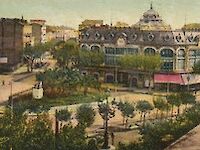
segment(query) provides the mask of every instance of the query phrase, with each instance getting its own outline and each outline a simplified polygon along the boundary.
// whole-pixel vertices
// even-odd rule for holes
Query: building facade
[[[0,21],[0,71],[8,70],[12,70],[16,68],[18,64],[20,64],[22,59],[23,47],[23,40],[24,36],[23,34],[24,20],[20,19],[13,19],[5,18],[1,18]]]
[[[105,66],[114,66],[116,63],[116,58],[126,54],[135,55],[153,55],[157,54],[161,56],[162,61],[161,72],[169,74],[170,73],[181,75],[192,71],[194,64],[200,60],[200,49],[199,40],[200,32],[196,31],[172,30],[170,26],[165,23],[157,12],[151,6],[149,10],[143,14],[142,18],[134,25],[130,27],[119,28],[106,25],[98,27],[96,26],[86,28],[82,30],[79,39],[81,48],[91,50],[103,50],[105,54]],[[131,85],[137,86],[140,74],[135,71],[126,71],[122,69],[118,69],[118,77],[116,77],[120,79],[115,79],[115,73],[114,68],[111,72],[111,70],[105,71],[105,81],[110,82],[114,82],[114,80],[121,81],[127,81]],[[181,82],[176,84],[182,84]],[[146,83],[141,83],[144,85]]]
[[[34,38],[34,44],[45,43],[47,42],[46,33],[46,24],[45,26],[46,21],[45,20],[41,20],[37,19],[35,20],[30,20],[30,24],[32,25],[32,34]]]

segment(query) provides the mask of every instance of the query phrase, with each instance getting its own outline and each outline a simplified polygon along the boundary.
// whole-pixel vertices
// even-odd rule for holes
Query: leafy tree
[[[82,49],[80,49],[79,54],[79,66],[82,67],[98,66],[102,65],[104,62],[104,56],[105,56],[102,50],[98,51],[99,52],[95,51],[90,51]]]
[[[144,100],[140,100],[139,102],[138,100],[136,107],[140,112],[141,114],[141,119],[143,115],[143,124],[145,124],[145,122],[146,114],[152,110],[153,108],[152,103],[151,105],[148,101]]]
[[[83,85],[84,91],[84,95],[86,95],[88,91],[89,86],[90,87],[98,89],[100,88],[100,84],[94,76],[88,75],[82,75],[81,78],[80,83],[82,87]]]
[[[121,112],[123,117],[123,126],[125,121],[126,122],[125,127],[129,126],[128,125],[128,118],[132,118],[136,115],[134,113],[135,109],[134,106],[127,102],[119,102],[118,107],[118,108]]]
[[[174,94],[170,94],[172,95],[169,95],[165,98],[167,98],[167,102],[171,105],[171,117],[173,117],[173,113],[174,109],[173,109],[176,103],[175,104],[176,95]]]
[[[47,149],[52,150],[56,149],[54,147],[54,134],[52,129],[52,125],[48,119],[48,116],[46,115],[42,115],[32,121],[30,121],[28,122],[26,127],[25,132],[22,138],[23,138],[23,142],[21,144],[21,149],[38,150],[42,150]]]
[[[108,117],[108,120],[114,117],[115,115],[115,109],[111,106],[104,103],[99,103],[98,106],[98,111],[100,115],[104,121],[105,124],[106,116]]]
[[[71,68],[73,66],[72,63],[77,63],[78,56],[79,54],[78,47],[77,43],[76,43],[72,41],[69,41],[65,43],[61,43],[58,47],[57,45],[57,48],[55,52],[55,56],[54,56],[57,60],[58,65],[63,68],[68,67],[66,68]]]
[[[197,74],[200,74],[200,61],[198,61],[198,62],[194,64],[193,68],[193,72]]]
[[[69,111],[66,107],[66,109],[61,110],[57,112],[56,116],[59,121],[69,121],[71,118],[71,112],[69,112]]]
[[[68,69],[57,69],[59,68],[52,70],[51,69],[47,70],[44,72],[37,75],[37,80],[43,82],[44,91],[46,95],[50,97],[59,96],[66,96],[71,94],[76,91],[76,89],[80,83],[81,79],[81,76],[79,72],[80,71]]]
[[[151,87],[150,88],[150,83],[152,76],[154,72],[159,70],[162,62],[161,63],[161,59],[159,55],[155,55],[151,56],[147,55],[125,55],[121,57],[120,57],[118,61],[120,66],[124,68],[130,69],[134,69],[136,70],[148,72],[149,86],[149,91]]]
[[[71,112],[69,112],[68,108],[61,110],[57,112],[56,110],[56,115],[55,113],[56,117],[56,131],[57,133],[59,129],[62,128],[62,125],[61,125],[63,121],[65,121],[66,122],[71,120]],[[59,124],[59,120],[61,123],[61,124]]]
[[[80,125],[83,125],[84,127],[88,127],[92,125],[94,122],[95,116],[95,112],[93,108],[89,105],[86,105],[84,104],[80,106],[77,110],[77,112],[76,117]]]
[[[42,55],[46,52],[44,51],[48,51],[50,48],[51,47],[46,44],[37,44],[39,45],[32,46],[28,46],[24,48],[24,56],[27,62],[27,68],[28,72],[31,71],[32,73],[33,69],[33,66],[35,62],[36,59],[40,59],[40,63],[41,61]]]
[[[182,105],[183,103],[186,107],[187,109],[187,105],[191,104],[189,105],[191,105],[196,103],[195,99],[196,101],[196,99],[194,95],[188,92],[182,92],[180,93],[179,94],[181,102],[182,100]]]
[[[162,112],[161,113],[161,118],[162,120],[163,112],[164,111],[168,109],[167,102],[161,97],[159,97],[154,100],[153,101],[154,106],[157,110],[156,115],[156,120],[158,117],[158,111]]]
[[[64,126],[61,131],[58,137],[57,142],[57,149],[64,150],[87,150],[87,144],[85,134],[84,128],[82,126],[78,126],[74,127],[71,125],[67,125],[69,126]]]
[[[21,113],[17,113],[17,112],[13,110],[12,112],[10,108],[7,108],[4,112],[3,116],[0,116],[0,138],[2,138],[4,139],[4,143],[2,145],[2,149],[8,149],[12,148],[18,150],[22,149],[21,148],[19,144],[22,140],[21,136],[22,138],[25,129],[26,121],[26,116],[22,116]]]

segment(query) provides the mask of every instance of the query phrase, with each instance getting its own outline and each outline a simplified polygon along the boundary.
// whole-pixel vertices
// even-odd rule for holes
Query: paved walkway
[[[0,104],[5,103],[8,99],[11,94],[15,94],[29,89],[33,87],[33,85],[25,83],[19,82],[12,82],[12,90],[11,87],[10,83],[8,83],[5,85],[0,85]]]
[[[179,139],[174,143],[164,150],[200,150],[200,125],[199,125],[193,129],[185,135]]]

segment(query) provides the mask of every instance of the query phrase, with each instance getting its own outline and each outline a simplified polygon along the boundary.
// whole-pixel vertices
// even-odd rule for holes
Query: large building
[[[17,19],[1,18],[0,21],[0,71],[5,70],[12,70],[17,67],[18,63],[19,65],[22,59],[23,47],[23,40],[24,36],[23,31],[24,24],[27,23],[22,19]]]
[[[143,55],[152,55],[159,54],[163,62],[161,69],[162,74],[154,74],[154,83],[169,83],[181,85],[190,84],[184,82],[185,74],[192,71],[192,68],[196,62],[200,60],[200,49],[199,40],[200,32],[193,31],[177,30],[172,30],[170,26],[165,23],[161,17],[158,12],[155,11],[151,5],[150,9],[144,13],[141,19],[135,24],[130,27],[118,28],[107,25],[89,27],[81,30],[80,38],[79,39],[80,43],[80,47],[85,49],[92,50],[98,50],[102,49],[105,54],[105,68],[109,66],[110,67],[115,65],[115,58],[121,56],[125,54],[136,55],[140,54]],[[113,66],[113,69],[104,69],[104,78],[106,82],[114,82],[115,79],[118,82],[125,82],[131,86],[144,86],[146,81],[139,82],[141,76],[140,72],[129,70],[119,69],[117,78],[115,78],[115,70]],[[187,80],[197,79],[191,77]],[[196,81],[190,81],[194,83]],[[99,72],[95,72],[98,73],[102,74]]]
[[[45,26],[46,21],[44,20],[37,19],[35,20],[30,20],[30,22],[32,26],[32,34],[34,38],[34,44],[45,43],[47,41],[46,34],[46,24]]]
[[[46,38],[47,36],[47,41],[55,40],[58,41],[66,41],[70,39],[78,39],[78,31],[74,29],[68,27],[62,26],[47,26],[47,30],[46,33],[47,31]]]
[[[79,26],[79,30],[81,30],[85,28],[87,28],[93,26],[102,26],[103,24],[103,20],[89,20],[87,19],[83,21]]]

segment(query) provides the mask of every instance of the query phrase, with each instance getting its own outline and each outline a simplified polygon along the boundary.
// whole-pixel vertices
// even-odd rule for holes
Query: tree
[[[46,149],[53,150],[55,149],[54,144],[54,134],[52,129],[52,125],[49,119],[48,120],[48,115],[44,114],[46,115],[41,115],[37,118],[32,121],[30,121],[28,122],[26,127],[25,132],[22,138],[23,140],[23,142],[21,144],[21,149],[38,150],[42,150]]]
[[[146,114],[152,110],[153,108],[153,107],[148,101],[144,100],[140,100],[139,102],[138,100],[136,107],[141,113],[141,119],[143,115],[143,126],[145,123]]]
[[[39,59],[41,63],[41,61],[42,55],[47,51],[51,49],[54,46],[49,43],[45,43],[47,44],[38,44],[34,46],[28,46],[24,48],[24,58],[26,59],[27,63],[27,68],[28,72],[31,71],[32,73],[33,69],[33,66],[35,62],[36,59]]]
[[[169,95],[166,97],[167,101],[171,106],[171,117],[173,117],[173,113],[174,109],[173,109],[176,103],[175,104],[176,95],[174,94],[170,94],[172,95]]]
[[[71,125],[67,125],[63,127],[58,137],[57,142],[57,149],[64,150],[87,150],[87,144],[85,134],[84,128],[82,126],[78,126],[74,127]]]
[[[22,138],[24,133],[26,122],[26,116],[22,115],[13,110],[13,112],[10,108],[6,108],[6,109],[4,112],[3,116],[0,116],[0,138],[1,138],[5,139],[2,141],[4,142],[1,147],[3,148],[1,149],[8,149],[12,148],[13,149],[20,150],[21,148],[19,144],[21,141],[22,143]]]
[[[108,123],[109,119],[114,117],[115,115],[115,107],[114,109],[113,105],[109,105],[108,100],[108,96],[106,99],[106,103],[100,103],[98,104],[99,110],[98,108],[99,113],[102,118],[104,122],[104,142],[102,148],[105,149],[109,148],[108,143],[109,138],[108,133]]]
[[[61,121],[61,123],[64,121],[66,122],[71,120],[71,112],[69,112],[68,108],[61,110],[57,112],[56,110],[56,115],[55,113],[56,117],[56,127],[57,125],[56,130],[58,130],[63,127],[62,126],[61,124],[59,126],[59,121]]]
[[[94,76],[88,75],[82,75],[81,78],[80,83],[82,87],[83,85],[84,91],[84,95],[86,95],[88,91],[89,86],[90,87],[98,89],[100,88],[100,84]]]
[[[196,103],[195,99],[196,101],[196,99],[194,95],[188,92],[182,92],[180,93],[179,94],[180,98],[182,102],[182,105],[183,103],[186,107],[187,109],[187,105],[191,104],[191,105]]]
[[[181,98],[179,94],[176,94],[174,98],[176,98],[174,100],[174,104],[177,108],[177,113],[179,116],[180,112],[180,107],[182,103],[182,102]]]
[[[200,74],[200,61],[198,61],[198,62],[194,64],[193,68],[193,72],[197,74]]]
[[[90,67],[95,66],[93,67],[98,66],[99,66],[103,64],[104,63],[104,59],[105,55],[102,50],[96,51],[90,51],[82,49],[80,49],[79,52],[79,67],[88,67],[92,66]]]
[[[153,101],[154,106],[157,110],[156,115],[156,120],[158,117],[158,111],[162,112],[161,113],[161,118],[162,120],[163,112],[164,111],[168,109],[167,107],[167,103],[162,97],[158,97],[154,100]]]
[[[81,75],[78,70],[65,68],[63,69],[59,69],[57,68],[53,70],[49,69],[44,72],[37,75],[37,79],[38,81],[42,81],[43,83],[44,90],[46,95],[50,97],[66,96],[71,94],[76,91],[76,88],[80,85],[81,79]]]
[[[129,126],[128,125],[128,118],[132,118],[136,115],[134,113],[135,109],[134,106],[127,102],[122,102],[120,101],[118,105],[118,109],[121,111],[123,118],[123,126],[125,124],[125,127]],[[125,121],[126,123],[126,124],[124,123]]]
[[[95,112],[93,108],[89,105],[84,104],[80,106],[77,110],[77,112],[76,117],[80,125],[83,125],[84,127],[88,127],[92,125],[94,122],[95,116]]]
[[[71,118],[71,111],[70,113],[67,107],[66,109],[65,109],[58,111],[56,115],[58,116],[56,116],[59,121],[69,121]]]
[[[78,47],[77,43],[76,43],[72,41],[68,41],[68,42],[60,44],[57,48],[55,52],[55,56],[54,56],[57,60],[58,65],[63,68],[68,67],[66,68],[70,68],[73,67],[73,63],[77,63],[78,56],[79,54]]]
[[[154,72],[159,70],[161,65],[162,64],[161,59],[159,55],[129,55],[125,55],[118,59],[119,63],[119,65],[124,68],[131,69],[135,69],[139,71],[141,71],[148,72],[149,86],[149,91],[151,88],[150,83],[152,76]]]

